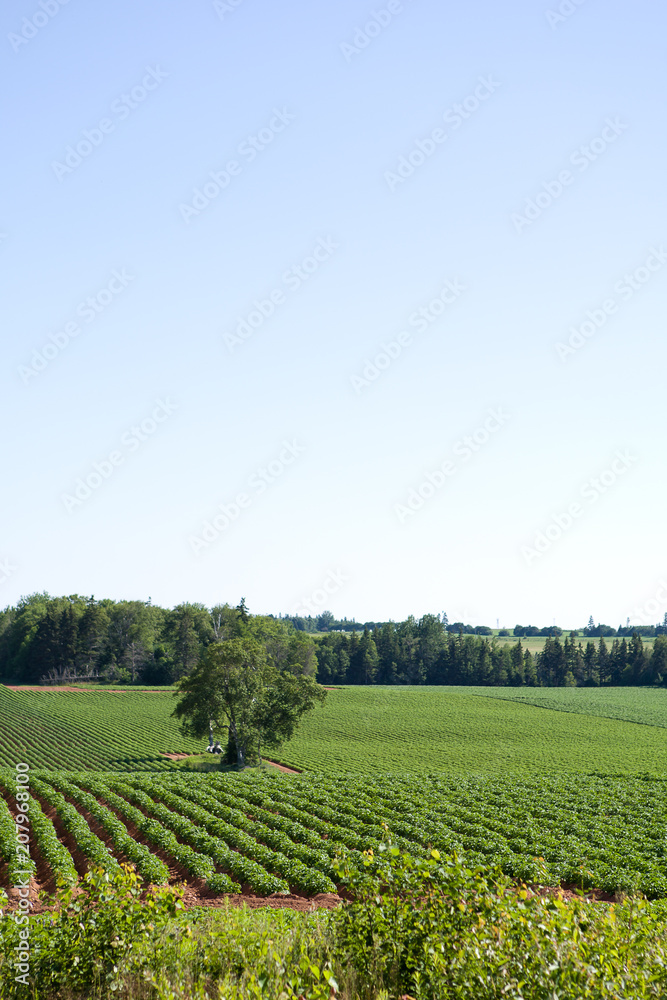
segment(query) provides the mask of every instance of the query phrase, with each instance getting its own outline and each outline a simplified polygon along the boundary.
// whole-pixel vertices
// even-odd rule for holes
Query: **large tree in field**
[[[179,700],[173,714],[180,719],[183,733],[200,739],[212,732],[221,742],[229,740],[237,763],[240,767],[259,762],[264,747],[275,749],[292,736],[302,716],[326,696],[326,692],[314,679],[316,665],[312,641],[301,633],[295,633],[278,620],[248,615],[243,603],[236,609],[220,608],[216,641],[207,646],[194,670],[179,682],[177,693]]]

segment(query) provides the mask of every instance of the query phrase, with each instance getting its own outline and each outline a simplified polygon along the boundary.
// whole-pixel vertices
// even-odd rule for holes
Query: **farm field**
[[[272,757],[305,773],[287,776],[254,771],[203,774],[186,770],[193,762],[167,760],[162,753],[198,753],[203,743],[182,738],[171,715],[173,691],[13,691],[0,689],[0,883],[8,888],[18,871],[11,778],[13,765],[22,760],[30,765],[30,827],[35,886],[53,891],[58,876],[74,883],[89,867],[101,865],[111,873],[130,861],[144,879],[155,884],[186,880],[193,899],[208,902],[229,894],[310,896],[337,891],[332,859],[345,847],[360,861],[360,851],[378,848],[388,835],[410,854],[459,851],[471,862],[496,862],[511,876],[550,884],[569,883],[613,893],[635,887],[650,896],[667,898],[667,691],[640,689],[344,688],[330,691],[324,706],[307,716],[294,739]]]
[[[667,774],[667,691],[642,689],[555,689],[443,687],[350,687],[329,692],[326,702],[305,718],[296,736],[271,758],[299,770],[357,773],[432,773],[543,774],[569,772],[645,773]],[[34,767],[125,771],[172,771],[180,765],[162,756],[166,753],[194,754],[203,751],[203,742],[183,737],[171,715],[175,701],[171,690],[144,693],[130,689],[120,692],[11,691],[0,686],[0,767],[25,761]]]
[[[274,759],[294,768],[328,771],[430,773],[546,774],[562,772],[651,773],[667,774],[667,735],[662,727],[636,724],[604,715],[554,711],[507,699],[514,693],[531,698],[541,696],[545,690],[472,687],[396,687],[350,688],[331,692],[323,707],[305,718],[298,732]],[[647,691],[634,698],[635,689],[618,689],[617,704],[642,705],[641,697],[654,698],[659,716],[667,691]],[[573,693],[589,705],[590,689],[573,689]]]
[[[494,629],[494,635],[487,638],[491,641],[493,638],[500,645],[513,645],[520,641],[524,650],[528,649],[533,655],[542,651],[547,638],[543,636],[527,636],[517,637],[512,635],[508,636],[499,636]],[[599,642],[599,637],[587,637],[580,633],[575,639],[575,643],[581,643],[584,648],[590,640],[597,646]],[[652,650],[655,640],[655,636],[642,636],[642,642],[645,648]],[[610,648],[616,636],[607,636],[604,643]],[[561,645],[570,634],[570,630],[564,629],[563,634],[560,638]],[[627,643],[630,637],[625,637]],[[623,636],[617,638],[622,641]]]
[[[32,767],[87,768],[129,771],[170,769],[171,763],[162,756],[162,752],[193,753],[202,750],[202,742],[182,737],[176,721],[170,717],[175,702],[172,690],[143,692],[128,689],[118,693],[99,689],[81,692],[47,690],[14,691],[0,685],[0,766],[9,766],[25,761]]]
[[[631,688],[500,688],[486,689],[488,696],[557,711],[602,717],[632,722],[637,724],[667,728],[667,689],[652,689],[644,687]]]
[[[419,857],[432,850],[461,853],[468,862],[498,864],[511,876],[552,885],[563,883],[615,892],[638,889],[651,897],[667,897],[667,783],[661,780],[562,776],[529,779],[476,777],[382,775],[371,778],[317,774],[297,778],[257,773],[193,775],[121,775],[117,773],[38,771],[31,775],[32,856],[38,885],[52,886],[58,876],[72,883],[86,866],[96,864],[113,873],[121,862],[132,861],[143,878],[157,885],[184,879],[204,897],[245,891],[261,896],[292,893],[304,896],[336,892],[334,857],[346,847],[360,866],[364,849],[375,849],[390,836],[396,845]],[[15,861],[10,791],[12,772],[0,772],[0,848],[4,861],[1,878],[6,889],[12,884]]]

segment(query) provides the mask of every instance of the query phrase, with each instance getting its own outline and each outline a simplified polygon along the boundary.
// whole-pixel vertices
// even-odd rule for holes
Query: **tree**
[[[597,651],[593,642],[589,640],[586,645],[584,653],[584,684],[587,686],[598,686],[599,682],[598,661]]]
[[[538,677],[533,657],[530,651],[527,648],[524,654],[524,678],[526,686],[538,686]]]
[[[564,686],[568,667],[566,656],[566,651],[557,637],[548,637],[546,641],[542,652],[538,657],[538,674],[540,682],[546,686]],[[567,648],[569,653],[571,638],[567,642]]]
[[[86,675],[94,674],[98,669],[106,635],[109,624],[109,618],[107,610],[101,603],[96,601],[91,597],[87,602],[86,607],[79,621],[77,644],[77,672],[81,671]]]
[[[110,679],[122,682],[136,681],[138,675],[149,660],[155,643],[156,617],[159,613],[158,609],[152,607],[141,601],[122,601],[113,605],[110,612],[106,658],[108,664],[107,671]]]
[[[333,614],[331,611],[325,610],[317,618],[316,623],[318,632],[328,632],[335,624],[335,619]]]
[[[223,637],[207,646],[195,670],[179,682],[177,694],[181,697],[172,715],[182,720],[181,729],[184,734],[200,738],[217,731],[222,737],[226,733],[237,764],[241,767],[259,762],[264,745],[276,748],[292,736],[302,716],[326,697],[326,692],[297,660],[309,660],[304,643],[311,641],[302,633],[291,633],[282,622],[243,614],[240,606],[225,615],[226,620],[222,628]],[[292,637],[298,637],[299,645],[292,643]]]
[[[166,617],[162,634],[169,644],[171,655],[171,679],[176,680],[190,672],[198,662],[202,648],[213,638],[213,630],[210,615],[203,605],[184,603],[174,608]]]
[[[642,683],[647,683],[647,677],[644,676],[647,669],[647,655],[642,642],[641,636],[636,632],[634,632],[629,643],[628,656],[628,664],[624,681],[629,684]]]
[[[608,649],[603,637],[600,635],[597,652],[597,661],[600,684],[603,685],[609,683],[610,679],[610,658]]]
[[[524,668],[523,649],[520,641],[511,647],[510,654],[511,665],[510,680],[511,685],[516,686],[524,685]]]
[[[650,662],[651,676],[652,683],[657,684],[662,684],[667,678],[667,636],[661,635],[656,638]]]
[[[23,679],[29,683],[37,681],[46,676],[57,676],[61,671],[59,651],[59,617],[56,601],[50,603],[36,630],[30,647]]]

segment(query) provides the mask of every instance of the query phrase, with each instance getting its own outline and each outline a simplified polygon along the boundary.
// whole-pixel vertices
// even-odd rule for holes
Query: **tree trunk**
[[[232,717],[229,724],[229,729],[236,748],[237,758],[237,765],[240,769],[245,766],[245,753],[244,748],[239,738],[235,722],[235,721]]]

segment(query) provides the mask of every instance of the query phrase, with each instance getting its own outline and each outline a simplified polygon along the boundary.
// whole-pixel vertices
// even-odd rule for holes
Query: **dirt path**
[[[54,693],[63,692],[92,693],[100,692],[107,693],[136,693],[161,694],[161,691],[151,690],[147,690],[133,687],[120,689],[113,689],[102,686],[94,687],[81,687],[69,685],[2,685],[7,689],[16,692],[29,692],[33,691]],[[171,690],[166,687],[165,690]]]
[[[284,766],[274,761],[264,757],[263,759],[266,763],[270,764],[281,772],[287,774],[301,774],[302,771]]]

